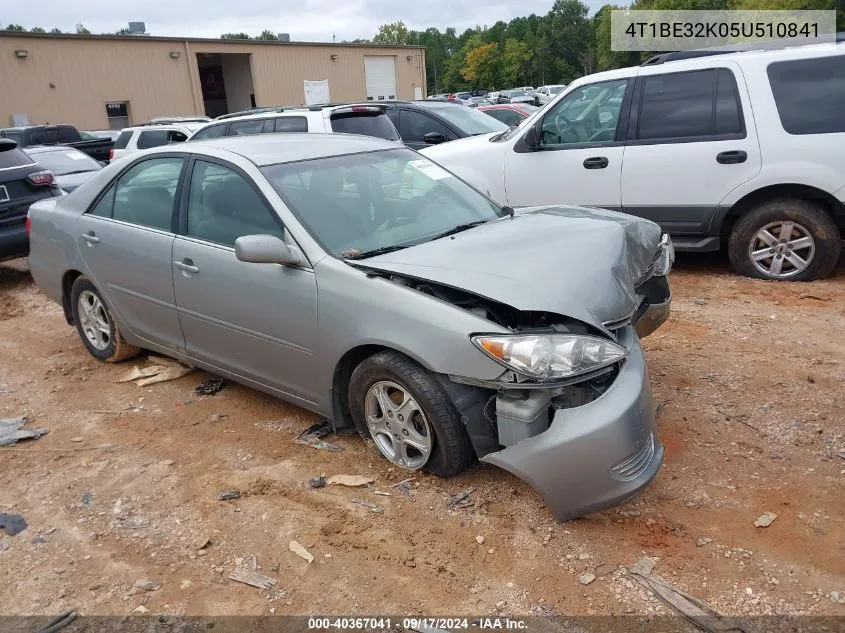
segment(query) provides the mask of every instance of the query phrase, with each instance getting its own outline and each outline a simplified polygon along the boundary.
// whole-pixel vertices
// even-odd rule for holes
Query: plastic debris
[[[313,562],[314,556],[304,548],[301,544],[294,540],[289,542],[289,549],[294,553],[304,559],[309,563]]]
[[[276,579],[259,573],[253,570],[242,568],[237,568],[227,577],[231,580],[252,586],[257,588],[266,590],[271,588],[277,583]]]
[[[27,423],[27,415],[16,418],[0,420],[0,446],[11,446],[17,443],[19,440],[30,439],[36,440],[49,432],[48,428],[35,428],[25,429],[21,428]]]
[[[335,475],[327,479],[327,483],[331,485],[341,485],[353,487],[363,486],[373,482],[375,478],[358,475],[353,475],[342,474],[338,475]]]
[[[25,530],[28,525],[25,519],[21,515],[17,514],[0,513],[0,528],[4,528],[8,536],[13,536]]]
[[[326,420],[311,426],[295,438],[294,442],[322,450],[326,450],[330,452],[339,452],[344,449],[342,447],[322,440],[321,438],[334,432],[330,421]]]
[[[759,528],[763,528],[768,527],[774,522],[778,515],[774,513],[770,512],[765,512],[754,521],[754,526]]]
[[[218,393],[227,385],[225,380],[217,378],[211,378],[201,383],[194,389],[194,393],[199,396],[210,396]]]
[[[240,498],[241,494],[238,490],[230,490],[228,491],[223,491],[218,494],[218,500],[223,501],[233,500]]]
[[[320,475],[309,480],[309,485],[311,489],[321,488],[326,486],[326,480],[324,476]]]
[[[471,486],[465,490],[457,495],[453,495],[452,499],[447,503],[447,507],[463,507],[470,504],[470,502],[464,503],[471,494],[475,491],[475,487]]]
[[[148,357],[150,361],[155,361],[154,364],[141,368],[136,366],[129,372],[115,382],[117,383],[134,382],[137,386],[142,387],[157,383],[168,381],[175,380],[195,371],[195,368],[180,363],[174,360],[157,357]]]
[[[385,509],[376,504],[362,499],[353,499],[349,502],[356,504],[364,506],[368,508],[375,513],[382,513]]]

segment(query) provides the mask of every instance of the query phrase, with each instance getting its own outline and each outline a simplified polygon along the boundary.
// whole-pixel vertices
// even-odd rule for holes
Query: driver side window
[[[596,144],[610,143],[614,141],[621,111],[623,98],[629,80],[621,79],[578,87],[560,101],[544,116],[540,140],[541,145],[547,147],[563,147],[571,145]]]

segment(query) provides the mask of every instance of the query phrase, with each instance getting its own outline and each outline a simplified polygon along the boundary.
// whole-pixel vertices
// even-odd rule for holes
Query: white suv
[[[113,161],[125,156],[139,151],[172,143],[184,142],[197,130],[204,126],[205,122],[190,122],[168,123],[151,122],[150,124],[129,127],[122,130],[109,154],[109,160]]]
[[[638,67],[609,71],[580,78],[518,128],[505,133],[465,139],[423,149],[423,153],[505,204],[516,207],[569,203],[612,209],[654,220],[669,234],[677,250],[716,251],[726,244],[733,267],[742,274],[765,279],[811,280],[832,273],[840,256],[845,218],[845,42],[784,47],[783,43],[747,46],[745,51],[693,51],[660,55]]]
[[[358,104],[356,105],[312,106],[305,108],[280,108],[274,111],[230,117],[210,123],[196,131],[189,140],[202,140],[226,136],[250,135],[266,133],[303,132],[326,133],[350,133],[378,137],[399,142],[400,136],[382,106]]]

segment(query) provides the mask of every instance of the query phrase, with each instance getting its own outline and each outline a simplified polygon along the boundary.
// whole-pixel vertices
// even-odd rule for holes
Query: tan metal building
[[[0,33],[0,127],[14,124],[69,123],[83,129],[114,129],[148,121],[155,116],[218,115],[254,107],[306,104],[304,81],[326,81],[332,102],[423,98],[426,84],[424,48],[414,47],[263,41],[240,41],[139,36],[97,36]]]

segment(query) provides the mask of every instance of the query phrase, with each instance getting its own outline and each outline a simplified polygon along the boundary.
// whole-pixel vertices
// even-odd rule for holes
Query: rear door
[[[0,141],[0,261],[7,258],[27,255],[28,241],[25,224],[28,209],[31,204],[41,199],[53,196],[55,191],[52,185],[52,178],[48,178],[43,174],[35,176],[41,170],[26,153],[16,147],[10,141]]]
[[[182,155],[158,154],[153,157],[140,159],[127,168],[99,197],[78,221],[76,237],[79,251],[96,286],[105,293],[106,300],[120,317],[122,323],[140,338],[178,352],[184,352],[184,341],[176,311],[172,274],[172,252],[174,237],[174,216],[186,160]]]
[[[641,68],[636,85],[622,172],[622,205],[625,212],[655,221],[687,248],[719,248],[716,240],[702,241],[701,236],[707,235],[721,200],[731,191],[757,174],[761,167],[761,156],[754,122],[743,77],[736,63],[721,61],[718,66],[681,72],[667,72],[669,65]]]

